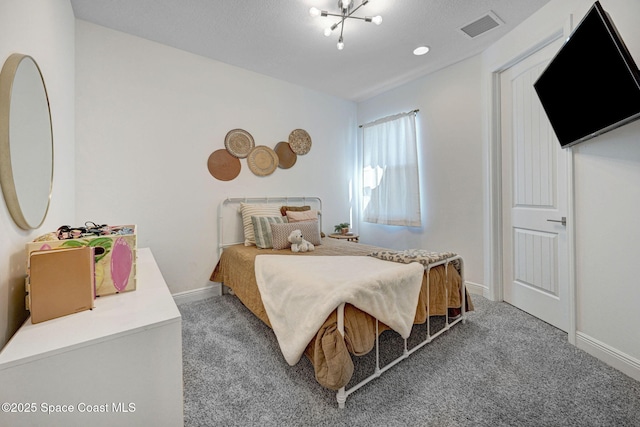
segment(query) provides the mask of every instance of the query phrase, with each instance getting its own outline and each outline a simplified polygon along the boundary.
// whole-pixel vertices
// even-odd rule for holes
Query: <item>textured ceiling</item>
[[[174,47],[236,66],[353,101],[361,101],[404,83],[479,53],[547,3],[550,0],[371,0],[357,12],[356,16],[382,15],[384,21],[378,26],[351,18],[345,22],[344,36],[345,48],[340,52],[336,47],[338,33],[325,38],[322,31],[339,19],[330,17],[311,17],[308,12],[311,6],[334,13],[338,12],[338,0],[70,0],[77,18]],[[492,11],[504,24],[472,39],[459,29],[485,15]],[[432,51],[423,56],[414,56],[411,51],[421,45],[429,45]],[[362,0],[354,0],[357,6]]]

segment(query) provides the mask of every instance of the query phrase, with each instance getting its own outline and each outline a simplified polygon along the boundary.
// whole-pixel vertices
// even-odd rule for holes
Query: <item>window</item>
[[[421,226],[419,179],[415,115],[415,111],[412,111],[376,121],[363,126],[363,221],[373,223],[402,226]]]

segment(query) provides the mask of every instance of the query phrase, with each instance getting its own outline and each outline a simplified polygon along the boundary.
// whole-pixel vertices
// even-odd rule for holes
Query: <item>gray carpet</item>
[[[334,392],[323,388],[315,382],[313,368],[305,357],[293,368],[284,361],[273,332],[253,316],[234,296],[226,295],[178,305],[183,317],[184,404],[185,426],[439,426],[640,426],[640,383],[611,368],[568,343],[566,334],[504,303],[496,303],[474,295],[476,311],[469,314],[465,324],[459,324],[371,383],[349,396],[344,410],[337,409]],[[392,331],[382,334],[382,346],[394,344],[398,339]],[[373,358],[364,356],[361,365],[371,369]],[[360,379],[369,373],[359,369],[355,375]],[[383,356],[390,359],[389,351],[383,350]],[[414,334],[425,333],[416,326]]]

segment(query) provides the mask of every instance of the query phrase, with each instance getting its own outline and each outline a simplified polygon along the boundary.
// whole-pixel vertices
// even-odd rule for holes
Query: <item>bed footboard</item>
[[[444,327],[432,334],[431,331],[431,316],[429,304],[427,304],[426,334],[423,340],[419,344],[408,350],[407,339],[403,339],[403,353],[398,357],[381,368],[380,366],[379,322],[376,318],[375,361],[375,367],[373,373],[355,385],[349,388],[343,387],[338,390],[336,394],[336,398],[339,408],[345,408],[347,397],[368,383],[379,377],[385,372],[423,347],[448,330],[457,323],[466,321],[466,295],[463,260],[461,256],[457,255],[424,267],[427,280],[427,301],[429,301],[429,273],[431,269],[441,265],[445,265],[445,271],[446,283],[449,279],[449,272],[450,264],[455,261],[459,263],[460,276],[461,314],[453,319],[449,317],[448,310],[445,310],[445,322]],[[342,303],[337,310],[337,327],[340,334],[344,337],[345,333],[344,318],[345,303]],[[445,301],[448,301],[448,286],[445,287]]]

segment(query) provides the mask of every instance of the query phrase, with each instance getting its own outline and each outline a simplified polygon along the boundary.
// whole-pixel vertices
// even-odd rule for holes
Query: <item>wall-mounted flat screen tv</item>
[[[534,84],[535,89],[561,146],[565,148],[594,137],[627,123],[640,118],[640,72],[630,53],[611,20],[597,1],[591,8]]]

